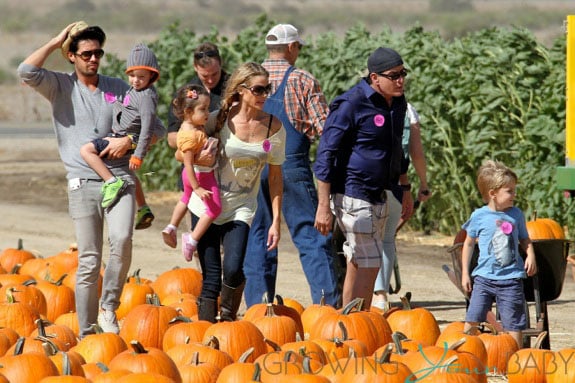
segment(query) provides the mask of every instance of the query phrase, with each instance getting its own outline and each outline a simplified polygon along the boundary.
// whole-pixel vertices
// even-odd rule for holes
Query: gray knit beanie
[[[384,47],[380,47],[375,50],[369,57],[367,62],[367,66],[370,73],[380,73],[395,67],[403,64],[403,61],[400,55],[393,49]]]
[[[144,43],[139,43],[132,49],[127,60],[127,66],[126,73],[138,69],[145,69],[154,72],[156,75],[152,82],[154,82],[158,79],[160,74],[159,70],[159,66],[155,55]]]

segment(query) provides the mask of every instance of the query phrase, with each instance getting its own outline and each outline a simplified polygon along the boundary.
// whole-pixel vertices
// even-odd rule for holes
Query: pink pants
[[[206,208],[206,214],[212,219],[217,218],[221,212],[222,206],[218,187],[213,170],[209,172],[196,172],[195,174],[200,186],[213,193],[211,197],[206,199],[203,201]],[[185,169],[183,169],[182,173],[183,193],[180,201],[187,206],[191,197],[193,190]]]

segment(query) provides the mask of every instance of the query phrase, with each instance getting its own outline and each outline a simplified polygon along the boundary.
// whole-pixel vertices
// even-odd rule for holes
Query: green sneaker
[[[115,182],[109,183],[104,183],[101,192],[103,197],[102,200],[101,205],[104,209],[110,207],[116,203],[121,195],[125,190],[127,188],[127,184],[121,179],[117,178]]]
[[[155,217],[151,211],[150,207],[147,205],[143,205],[138,211],[136,217],[136,221],[135,228],[136,230],[140,230],[145,229],[150,227]]]

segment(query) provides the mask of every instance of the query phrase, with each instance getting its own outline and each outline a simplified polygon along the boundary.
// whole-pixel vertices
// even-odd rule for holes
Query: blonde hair
[[[518,182],[518,177],[512,170],[500,162],[492,160],[485,160],[479,169],[477,179],[477,185],[483,200],[486,204],[489,200],[489,190],[496,190],[509,184]]]
[[[246,62],[248,63],[241,64],[231,75],[227,81],[225,90],[222,97],[220,110],[217,117],[216,126],[216,132],[220,131],[226,120],[232,106],[236,102],[240,101],[239,93],[238,89],[242,86],[251,86],[250,80],[254,77],[263,76],[269,79],[269,72],[260,64],[253,62]]]

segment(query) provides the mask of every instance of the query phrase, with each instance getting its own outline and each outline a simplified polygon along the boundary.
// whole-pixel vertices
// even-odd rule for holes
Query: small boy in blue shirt
[[[519,347],[522,347],[522,332],[527,326],[522,279],[535,274],[537,270],[534,250],[526,228],[526,222],[522,211],[513,205],[516,193],[517,175],[503,164],[496,161],[488,160],[482,164],[478,173],[477,182],[482,198],[486,205],[474,211],[469,219],[462,227],[467,233],[462,252],[462,287],[471,294],[464,331],[486,320],[486,314],[491,309],[492,303],[496,300],[504,330],[514,337]],[[472,270],[468,270],[476,242],[479,247],[478,266]],[[519,244],[525,251],[527,256],[524,262],[519,252]]]

